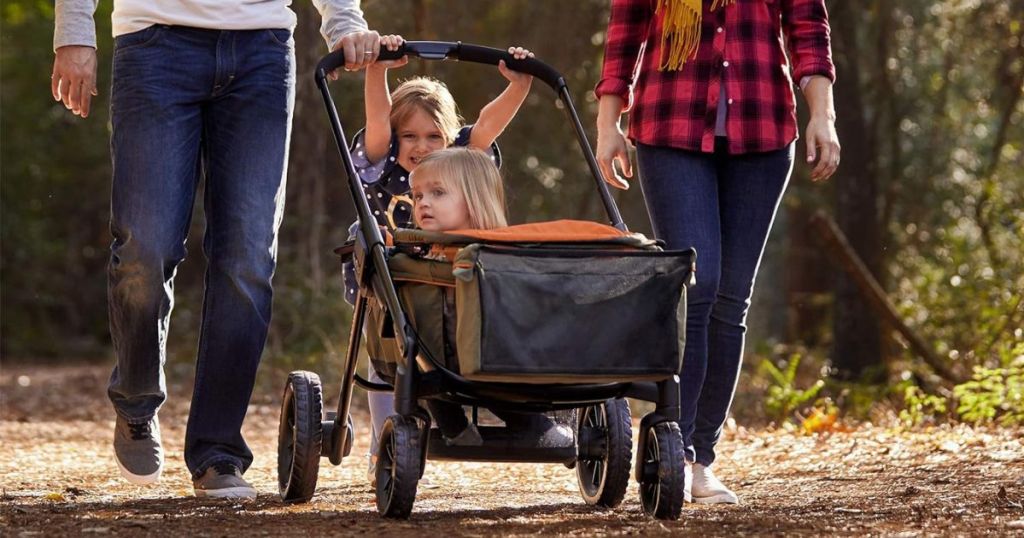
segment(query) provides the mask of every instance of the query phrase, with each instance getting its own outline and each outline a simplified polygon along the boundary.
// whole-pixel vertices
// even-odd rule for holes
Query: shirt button
[[[721,33],[723,32],[723,28],[722,27],[718,27],[717,29],[717,33]]]
[[[722,67],[727,67],[729,66],[729,62],[728,61],[724,61],[722,65],[724,66]]]
[[[729,98],[731,99],[728,99],[727,103],[731,105],[732,103],[733,105],[733,99]]]

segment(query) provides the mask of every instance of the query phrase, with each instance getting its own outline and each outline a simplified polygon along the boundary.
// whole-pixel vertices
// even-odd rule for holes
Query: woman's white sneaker
[[[701,504],[738,504],[738,498],[736,494],[720,482],[714,474],[710,467],[695,463],[692,467],[693,478],[691,491],[693,502]]]
[[[377,459],[377,455],[368,453],[367,456],[368,463],[367,474],[367,479],[371,488],[376,488],[377,482],[376,471]]]
[[[685,471],[684,480],[684,502],[689,503],[693,502],[692,492],[693,476],[693,463],[684,460],[684,467]]]

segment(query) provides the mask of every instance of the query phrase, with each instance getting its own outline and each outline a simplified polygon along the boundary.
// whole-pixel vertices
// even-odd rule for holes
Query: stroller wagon
[[[511,68],[533,75],[553,88],[568,111],[612,225],[575,221],[562,221],[447,233],[397,229],[384,235],[373,218],[327,85],[326,73],[345,63],[341,50],[325,56],[317,66],[315,77],[324,99],[360,222],[353,246],[337,250],[343,261],[352,261],[358,286],[337,411],[323,414],[320,378],[312,372],[292,372],[285,387],[280,426],[278,464],[280,494],[285,501],[304,502],[313,496],[321,456],[337,466],[351,451],[354,437],[349,411],[353,386],[394,393],[395,409],[380,432],[376,492],[377,510],[385,517],[408,518],[427,459],[561,463],[576,470],[580,491],[587,504],[611,508],[623,501],[631,469],[633,428],[626,396],[654,403],[656,407],[640,421],[638,458],[633,468],[644,512],[661,519],[678,519],[684,494],[683,445],[677,424],[679,380],[685,331],[685,294],[694,277],[695,251],[668,252],[642,235],[629,233],[603,180],[561,74],[536,59],[517,60],[499,49],[449,42],[406,42],[397,52],[381,51],[381,59],[394,59],[406,54],[432,60],[451,59],[496,65],[502,59]],[[431,422],[431,416],[418,403],[425,398],[472,406],[475,423],[477,407],[522,413],[568,412],[574,417],[572,445],[551,446],[506,427],[479,427],[482,446],[449,445]],[[362,336],[372,363],[386,383],[370,382],[355,371]],[[445,312],[445,295],[455,298],[454,314]],[[441,261],[426,252],[445,252]]]

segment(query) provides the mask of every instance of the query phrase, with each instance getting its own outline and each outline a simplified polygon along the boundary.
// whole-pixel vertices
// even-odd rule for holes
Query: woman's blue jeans
[[[697,253],[696,285],[688,291],[688,313],[683,368],[680,376],[681,408],[680,428],[683,433],[687,459],[708,466],[715,460],[715,448],[735,392],[743,353],[746,316],[760,259],[779,204],[791,173],[793,161],[793,144],[772,152],[728,156],[720,140],[713,155],[670,148],[639,145],[637,149],[641,185],[656,237],[665,241],[669,249],[695,248]]]
[[[133,423],[153,418],[167,396],[163,374],[176,268],[186,255],[185,243],[200,178],[204,176],[206,229],[202,243],[207,265],[195,381],[184,450],[185,463],[195,476],[216,463],[231,462],[244,471],[254,458],[240,433],[270,323],[272,295],[271,280],[275,267],[278,233],[284,207],[285,175],[294,98],[294,47],[289,30],[222,31],[157,25],[115,38],[111,105],[113,177],[110,231],[114,237],[108,271],[108,300],[112,340],[117,362],[107,390],[118,415]]]

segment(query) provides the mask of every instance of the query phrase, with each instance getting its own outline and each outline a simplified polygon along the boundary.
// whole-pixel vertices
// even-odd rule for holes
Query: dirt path
[[[335,468],[323,459],[316,497],[306,505],[284,505],[276,495],[276,457],[277,403],[274,396],[259,397],[251,409],[244,431],[257,457],[247,476],[262,493],[257,501],[244,503],[195,500],[181,454],[187,402],[183,391],[171,392],[171,402],[161,413],[168,464],[159,487],[139,488],[120,481],[108,447],[114,422],[104,395],[106,367],[5,368],[0,376],[0,487],[0,536],[125,534],[132,535],[326,535],[371,534],[436,536],[443,535],[556,535],[601,536],[678,534],[933,535],[1024,535],[1024,443],[1021,431],[940,428],[929,431],[904,432],[869,426],[827,436],[800,436],[781,431],[726,429],[717,468],[721,478],[735,487],[743,503],[737,507],[685,505],[682,521],[656,522],[642,515],[635,484],[631,485],[624,504],[614,511],[596,511],[582,503],[573,472],[559,465],[429,463],[409,522],[384,521],[376,515],[372,491],[365,479],[365,412],[359,409],[356,454]]]

